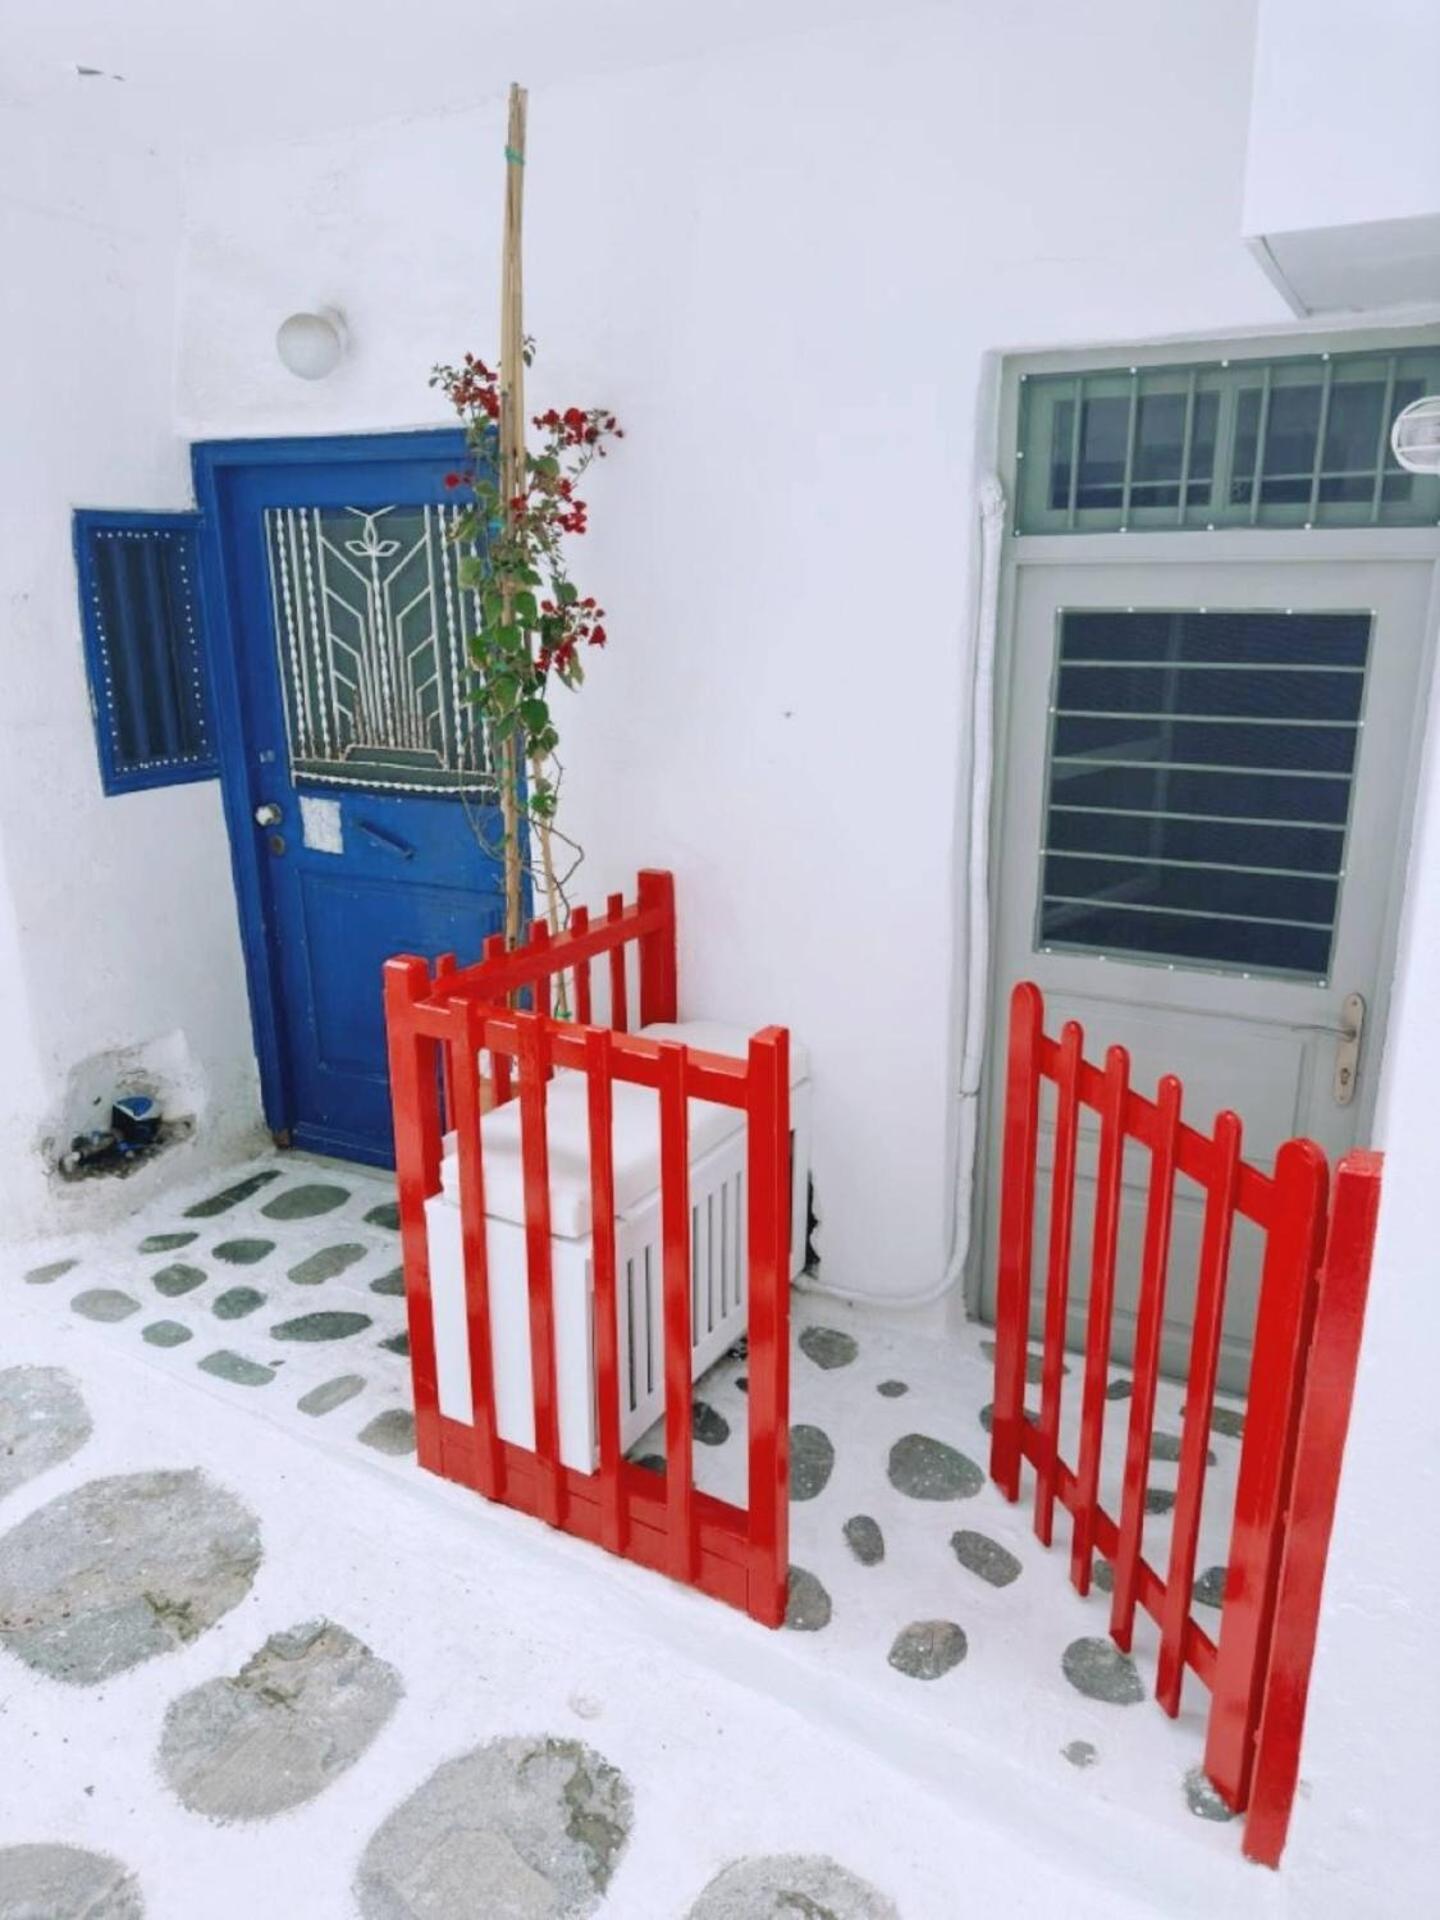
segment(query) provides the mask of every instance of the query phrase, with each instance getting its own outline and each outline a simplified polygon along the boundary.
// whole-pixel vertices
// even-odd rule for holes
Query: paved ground
[[[0,1773],[0,1919],[261,1914],[438,1920],[590,1914],[677,1920],[945,1920],[974,1906],[1017,1915],[1274,1912],[1277,1881],[1241,1864],[1235,1834],[1187,1777],[1199,1756],[1199,1700],[1173,1725],[1149,1702],[1150,1649],[1131,1667],[1106,1653],[1103,1597],[1084,1602],[982,1475],[989,1368],[978,1333],[960,1343],[797,1298],[793,1628],[779,1635],[420,1474],[411,1459],[393,1218],[382,1182],[293,1159],[263,1163],[156,1204],[104,1241],[35,1250],[0,1267]],[[707,1379],[696,1427],[702,1484],[736,1493],[746,1401],[739,1358]],[[1215,1436],[1217,1493],[1233,1473],[1234,1435]],[[1172,1393],[1156,1425],[1179,1432]]]

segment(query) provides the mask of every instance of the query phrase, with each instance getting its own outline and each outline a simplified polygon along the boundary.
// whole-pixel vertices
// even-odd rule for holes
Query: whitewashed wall
[[[1126,0],[1068,10],[1027,0],[1004,8],[936,8],[532,96],[527,199],[527,320],[541,343],[534,399],[613,405],[630,435],[590,488],[594,511],[584,570],[610,612],[611,647],[565,722],[572,820],[589,848],[591,898],[649,863],[678,871],[684,1002],[717,1017],[790,1021],[814,1055],[826,1283],[895,1300],[936,1289],[947,1263],[957,793],[967,780],[962,751],[977,413],[986,349],[1264,324],[1284,309],[1239,242],[1252,15],[1249,0],[1161,10]],[[495,348],[502,129],[499,103],[440,118],[397,120],[360,136],[211,157],[190,172],[182,272],[179,406],[192,435],[374,429],[442,420],[425,378],[434,359]],[[278,367],[270,342],[284,313],[316,302],[339,305],[353,327],[353,360],[331,380],[306,388]]]
[[[253,1058],[218,787],[203,784],[106,800],[101,792],[81,651],[69,524],[74,505],[178,507],[189,504],[188,460],[173,423],[175,277],[179,206],[176,172],[140,145],[117,139],[95,95],[70,117],[9,112],[3,121],[4,229],[3,349],[5,392],[0,449],[0,601],[5,752],[0,757],[0,859],[6,884],[0,920],[0,1029],[6,1094],[0,1105],[0,1235],[62,1230],[133,1202],[138,1192],[170,1172],[161,1161],[130,1181],[57,1189],[44,1173],[50,1142],[67,1124],[67,1092],[75,1067],[94,1054],[166,1040],[170,1061],[187,1054],[182,1103],[201,1125],[193,1152],[220,1153],[256,1125]]]

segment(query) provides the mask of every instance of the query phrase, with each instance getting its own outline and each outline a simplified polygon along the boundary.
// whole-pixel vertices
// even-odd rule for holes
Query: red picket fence
[[[784,1619],[788,1573],[789,1199],[789,1043],[787,1030],[772,1027],[753,1037],[744,1061],[629,1034],[626,948],[638,948],[639,1024],[677,1019],[676,927],[672,877],[648,871],[632,905],[613,895],[603,919],[576,908],[568,931],[554,938],[538,921],[519,950],[492,939],[474,967],[401,956],[386,963],[385,989],[400,1215],[419,1461],[431,1471],[727,1602],[773,1627]],[[737,1109],[746,1116],[746,1233],[748,1249],[748,1507],[739,1508],[695,1490],[692,1453],[691,1230],[688,1135],[691,1098]],[[655,1090],[659,1101],[666,1469],[661,1475],[633,1464],[621,1455],[612,1088],[625,1083]],[[595,1473],[578,1472],[560,1460],[546,1088],[557,1068],[587,1076],[593,1243],[595,1374],[600,1454]],[[493,1369],[482,1138],[486,1112],[513,1099],[519,1100],[536,1447],[515,1446],[498,1433]],[[448,1123],[457,1135],[473,1426],[440,1412],[425,1208],[440,1189],[442,1143]],[[551,1017],[552,984],[563,971],[572,985],[574,1021]],[[592,1025],[592,969],[604,965],[610,1022]],[[492,1061],[491,1104],[482,1099],[481,1053]]]
[[[1110,1636],[1123,1651],[1132,1646],[1137,1606],[1160,1630],[1156,1695],[1167,1714],[1176,1715],[1187,1669],[1211,1690],[1204,1769],[1228,1807],[1247,1812],[1244,1851],[1266,1865],[1278,1863],[1293,1799],[1316,1624],[1361,1330],[1380,1189],[1380,1155],[1353,1152],[1338,1163],[1331,1205],[1326,1157],[1306,1139],[1284,1143],[1269,1174],[1241,1159],[1241,1122],[1226,1111],[1207,1135],[1181,1121],[1181,1082],[1166,1075],[1153,1102],[1130,1088],[1127,1050],[1112,1046],[1102,1070],[1084,1059],[1081,1026],[1068,1022],[1058,1041],[1045,1034],[1041,992],[1022,982],[1012,996],[1004,1135],[991,1474],[1006,1498],[1019,1500],[1022,1460],[1035,1469],[1035,1531],[1050,1545],[1056,1501],[1072,1515],[1071,1578],[1087,1594],[1097,1551],[1113,1566]],[[1219,1642],[1194,1619],[1192,1594],[1233,1227],[1238,1215],[1262,1230],[1264,1254]],[[1162,1571],[1143,1557],[1143,1533],[1176,1181],[1183,1174],[1203,1188],[1205,1201],[1177,1487],[1167,1563]],[[1150,1150],[1150,1166],[1132,1366],[1133,1381],[1119,1515],[1107,1513],[1099,1497],[1119,1236],[1122,1164],[1127,1139]],[[1059,1436],[1080,1109],[1099,1115],[1100,1131],[1076,1463],[1062,1460]],[[1042,1079],[1055,1086],[1055,1123],[1039,1407],[1032,1417],[1024,1405]]]

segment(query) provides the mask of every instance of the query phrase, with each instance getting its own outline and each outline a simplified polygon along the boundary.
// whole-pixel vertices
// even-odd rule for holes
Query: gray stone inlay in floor
[[[336,1276],[364,1257],[369,1250],[366,1246],[356,1243],[344,1243],[322,1249],[304,1259],[289,1269],[288,1278],[296,1284],[305,1285],[319,1284]]]
[[[392,1297],[403,1297],[405,1290],[403,1266],[394,1269],[370,1282],[370,1291],[376,1295]]]
[[[801,1351],[815,1364],[824,1370],[832,1370],[853,1364],[859,1354],[858,1342],[849,1334],[840,1330],[818,1326],[810,1326],[801,1331],[797,1340]]]
[[[0,1370],[0,1498],[76,1453],[91,1435],[92,1423],[77,1381],[61,1368],[17,1366]]]
[[[705,1446],[721,1446],[730,1436],[730,1425],[723,1415],[705,1400],[697,1399],[692,1402],[692,1434],[695,1441]]]
[[[26,1283],[33,1285],[51,1284],[73,1270],[79,1264],[75,1258],[65,1258],[29,1269],[24,1276]]]
[[[1109,1638],[1083,1637],[1074,1641],[1066,1648],[1062,1657],[1062,1669],[1067,1679],[1079,1692],[1091,1699],[1117,1705],[1137,1704],[1145,1698],[1145,1690],[1133,1659],[1119,1650]]]
[[[223,1320],[233,1320],[245,1317],[256,1310],[265,1302],[266,1294],[252,1286],[236,1286],[227,1289],[214,1300],[212,1310],[217,1317]]]
[[[1223,1603],[1227,1568],[1223,1565],[1212,1565],[1203,1570],[1194,1582],[1193,1597],[1197,1603],[1218,1609]]]
[[[913,1433],[902,1437],[891,1448],[888,1463],[888,1478],[897,1490],[912,1498],[936,1501],[969,1498],[979,1493],[984,1484],[984,1474],[970,1458],[947,1444],[927,1435]]]
[[[365,1221],[370,1224],[398,1231],[399,1223],[399,1213],[398,1204],[392,1201],[380,1204],[368,1210],[364,1216]]]
[[[819,1631],[829,1625],[832,1615],[832,1602],[828,1591],[817,1576],[805,1569],[791,1565],[788,1575],[786,1626],[796,1631]]]
[[[907,1383],[897,1379],[889,1379],[878,1384],[876,1391],[882,1396],[888,1398],[896,1398],[905,1395],[910,1390]]]
[[[1132,1382],[1127,1378],[1114,1378],[1107,1385],[1105,1394],[1106,1400],[1117,1401],[1131,1397],[1133,1389]]]
[[[1225,1803],[1201,1767],[1197,1765],[1186,1771],[1183,1780],[1183,1789],[1190,1812],[1199,1818],[1218,1823],[1233,1821],[1237,1816]]]
[[[182,1231],[151,1234],[141,1241],[138,1251],[146,1255],[177,1250],[194,1242],[199,1236],[197,1231]]]
[[[159,1770],[185,1808],[221,1822],[265,1819],[313,1799],[360,1758],[392,1714],[404,1691],[397,1671],[339,1625],[318,1620],[272,1635],[235,1676],[211,1679],[174,1700],[167,1712],[160,1745]]]
[[[198,1362],[200,1368],[213,1376],[234,1384],[246,1386],[262,1386],[270,1383],[275,1377],[273,1368],[256,1362],[231,1350],[223,1349],[211,1352]]]
[[[887,1656],[889,1665],[909,1677],[921,1680],[934,1680],[949,1672],[965,1659],[968,1648],[966,1634],[957,1623],[944,1620],[927,1620],[910,1623],[896,1637]]]
[[[1114,1593],[1114,1569],[1108,1561],[1097,1557],[1092,1564],[1091,1581],[1093,1589],[1106,1594]]]
[[[878,1522],[870,1515],[862,1514],[851,1517],[844,1523],[843,1533],[851,1552],[860,1564],[867,1567],[877,1565],[884,1559],[885,1547],[883,1532]]]
[[[315,1417],[321,1416],[343,1405],[363,1390],[365,1383],[364,1375],[347,1374],[323,1383],[304,1394],[297,1403],[300,1411]]]
[[[1022,1573],[1022,1565],[1018,1558],[1000,1543],[979,1531],[961,1530],[952,1535],[950,1544],[960,1564],[992,1587],[1003,1588],[1013,1583]]]
[[[1066,1744],[1061,1750],[1063,1757],[1074,1766],[1081,1769],[1092,1767],[1098,1762],[1099,1756],[1098,1749],[1089,1740],[1077,1739]]]
[[[413,1413],[403,1409],[390,1409],[376,1416],[360,1431],[358,1438],[364,1444],[382,1453],[397,1457],[415,1451],[415,1426]]]
[[[144,1906],[137,1881],[121,1862],[105,1855],[57,1842],[0,1847],[0,1920],[143,1920]]]
[[[265,1217],[281,1221],[289,1221],[312,1218],[328,1213],[343,1204],[349,1197],[349,1189],[324,1183],[308,1183],[284,1189],[259,1209]]]
[[[262,1557],[258,1522],[240,1500],[196,1469],[129,1474],[94,1480],[42,1507],[0,1539],[0,1643],[28,1666],[69,1684],[90,1686],[194,1639],[246,1596]]]
[[[1146,1492],[1144,1504],[1145,1512],[1154,1515],[1162,1515],[1171,1512],[1175,1506],[1176,1496],[1174,1490],[1153,1488]]]
[[[120,1290],[111,1288],[86,1289],[75,1296],[70,1303],[72,1310],[89,1319],[104,1323],[113,1323],[124,1320],[140,1310],[140,1303],[132,1296]]]
[[[687,1920],[901,1920],[897,1908],[885,1895],[826,1856],[766,1856],[734,1862],[710,1881],[690,1911]]]
[[[321,1310],[292,1318],[277,1324],[270,1329],[271,1337],[279,1341],[292,1341],[315,1343],[350,1338],[374,1324],[370,1316],[359,1312],[335,1310]]]
[[[403,1357],[408,1357],[410,1352],[410,1341],[408,1331],[403,1331],[379,1342],[380,1348]]]
[[[583,1920],[598,1909],[626,1844],[633,1819],[632,1793],[625,1777],[598,1752],[572,1739],[520,1737],[496,1739],[439,1767],[376,1831],[362,1857],[354,1888],[363,1920],[556,1920]]]
[[[834,1467],[835,1450],[827,1434],[819,1427],[802,1423],[791,1428],[790,1437],[791,1501],[804,1501],[817,1497],[827,1485]]]
[[[280,1168],[271,1168],[253,1174],[185,1209],[184,1218],[214,1218],[251,1198],[269,1183],[280,1177]]]
[[[232,1265],[252,1265],[265,1258],[274,1249],[275,1241],[262,1238],[237,1238],[219,1243],[211,1249],[214,1257]]]
[[[153,1284],[161,1295],[168,1298],[179,1297],[193,1290],[204,1282],[205,1274],[202,1269],[185,1263],[173,1263],[161,1269],[153,1277]]]
[[[1151,1437],[1151,1459],[1156,1462],[1175,1463],[1181,1459],[1182,1443],[1181,1436],[1163,1431],[1155,1431]],[[1217,1457],[1213,1449],[1206,1449],[1206,1462],[1209,1467],[1217,1464]]]
[[[193,1336],[192,1330],[181,1323],[173,1320],[162,1319],[151,1323],[142,1330],[142,1339],[149,1344],[162,1348],[172,1348],[187,1343]]]
[[[1244,1419],[1243,1412],[1220,1406],[1212,1408],[1210,1423],[1212,1432],[1228,1438],[1240,1439],[1243,1435]]]

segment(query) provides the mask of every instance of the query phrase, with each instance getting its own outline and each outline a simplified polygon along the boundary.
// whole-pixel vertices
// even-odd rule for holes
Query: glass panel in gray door
[[[1363,706],[1372,617],[1369,613],[1084,610],[1060,614],[1049,739],[1037,937],[1039,946],[1157,963],[1325,981],[1329,972]]]

